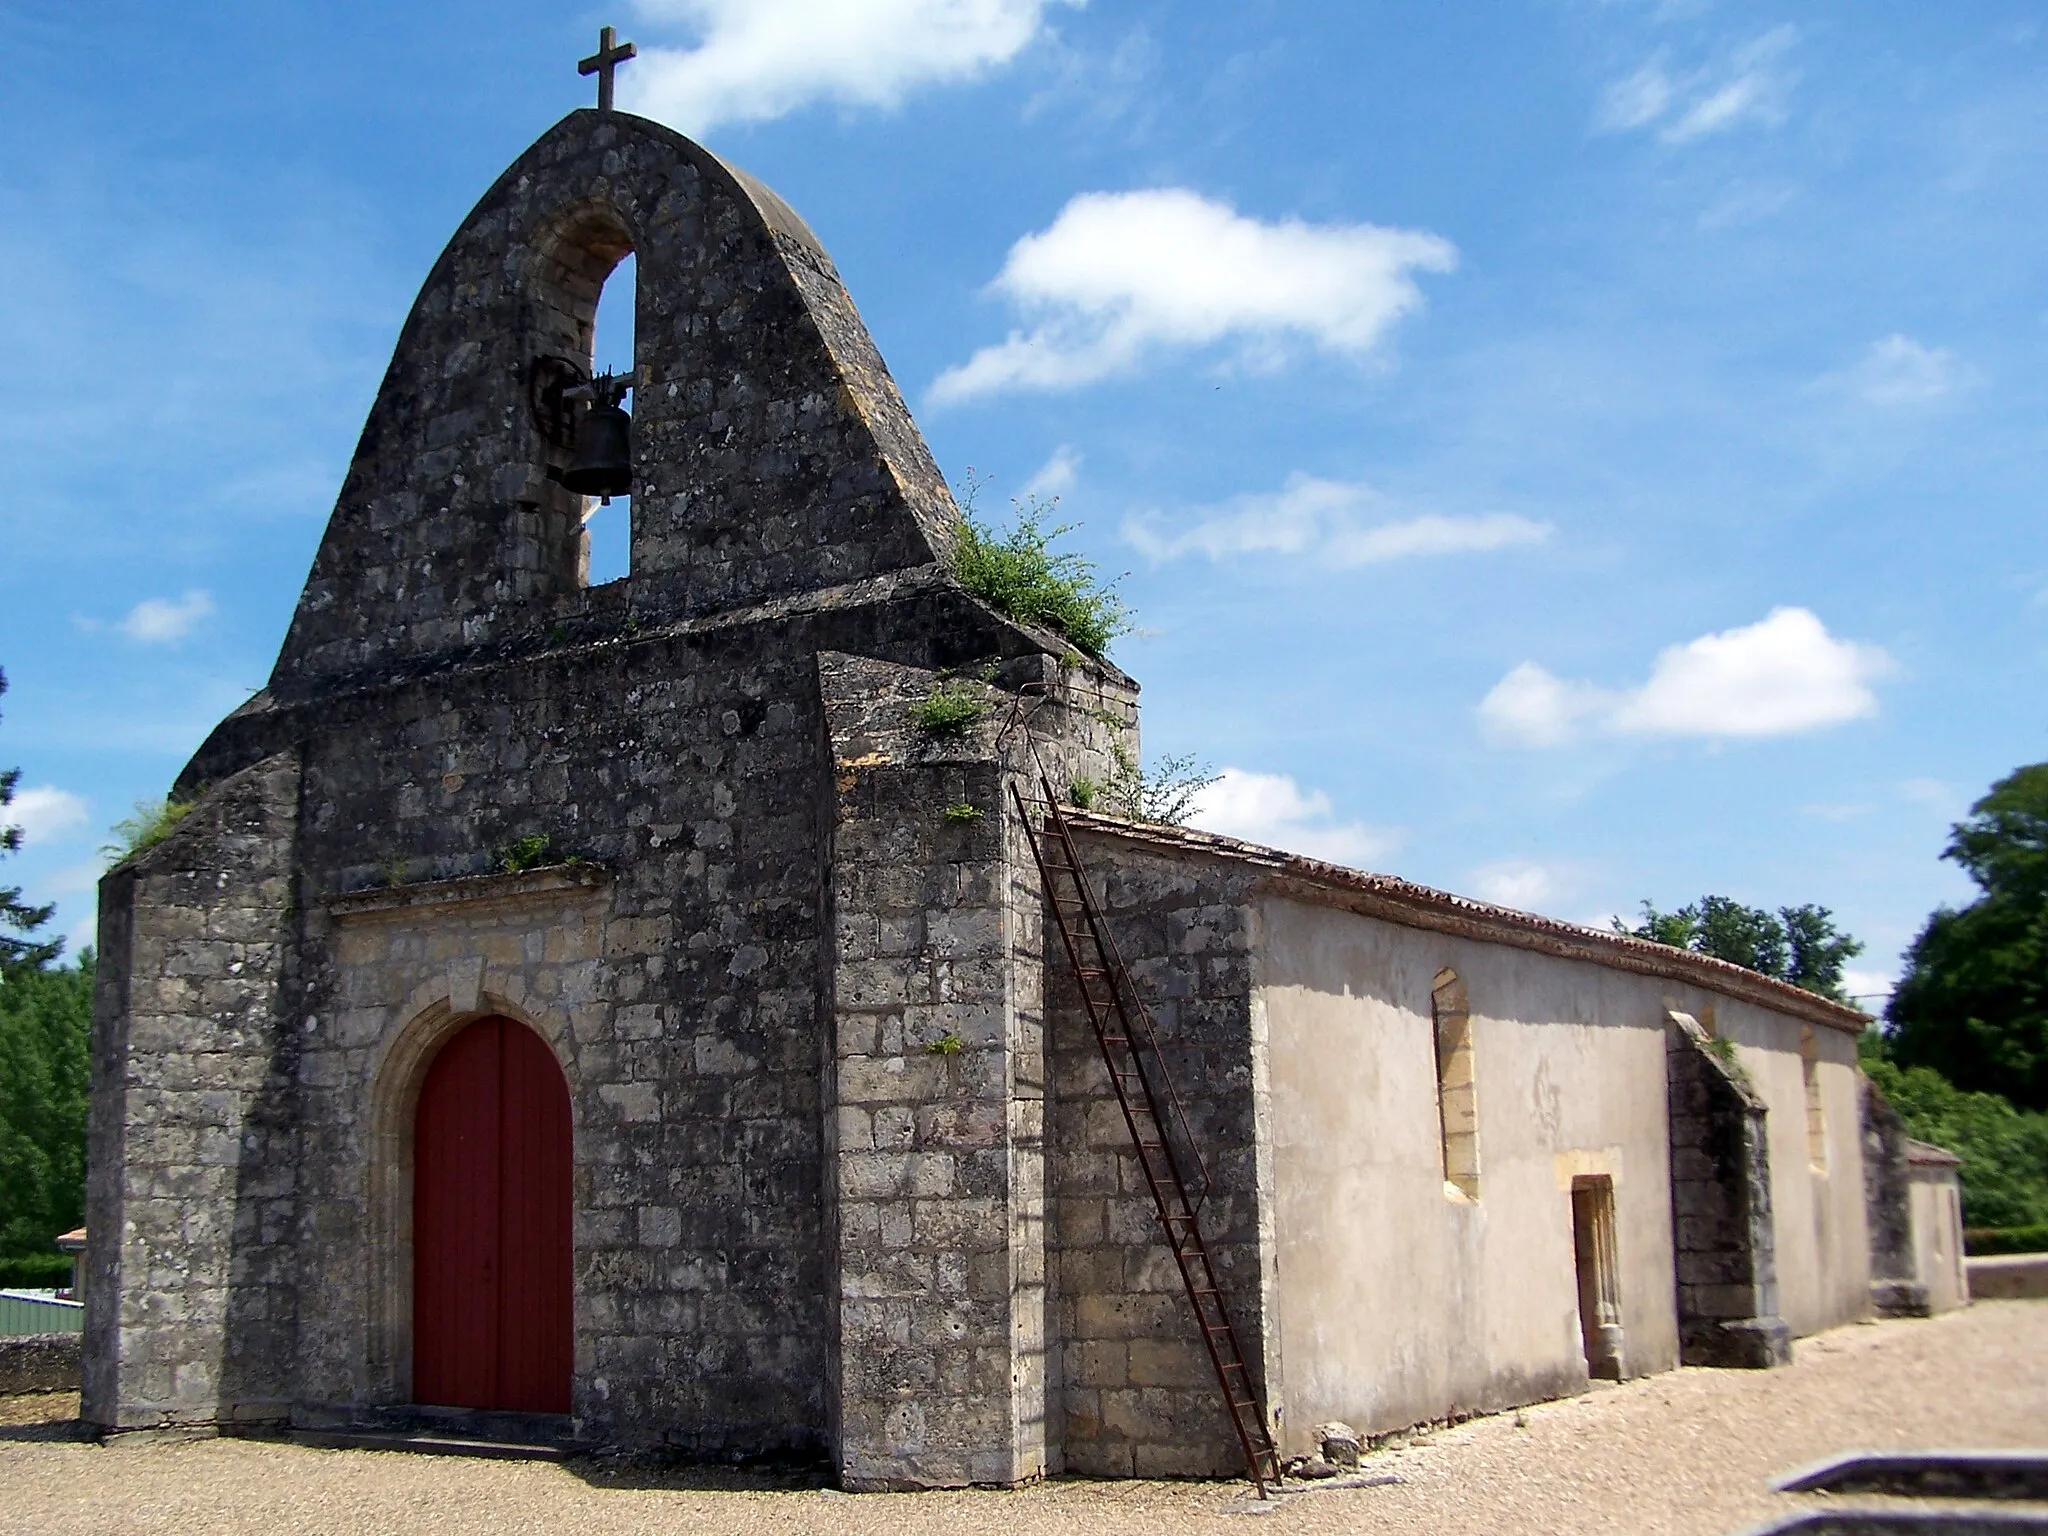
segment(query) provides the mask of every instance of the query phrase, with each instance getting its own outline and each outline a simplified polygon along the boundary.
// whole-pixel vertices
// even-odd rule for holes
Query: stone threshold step
[[[1922,1452],[1856,1451],[1832,1457],[1782,1477],[1772,1484],[1774,1491],[1843,1494],[1881,1494],[1917,1498],[2048,1500],[2048,1450],[1939,1450]]]
[[[562,1461],[583,1453],[583,1447],[571,1444],[522,1443],[443,1434],[403,1433],[372,1429],[353,1430],[341,1429],[313,1430],[294,1430],[290,1436],[295,1444],[322,1449],[358,1449],[512,1460]]]
[[[2003,1508],[1926,1511],[1908,1509],[1813,1511],[1785,1516],[1752,1529],[1746,1536],[1968,1536],[1972,1533],[1996,1533],[2000,1536],[2037,1536],[2048,1531],[2048,1516]]]

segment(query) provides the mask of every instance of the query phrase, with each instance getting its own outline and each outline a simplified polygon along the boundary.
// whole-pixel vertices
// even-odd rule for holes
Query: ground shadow
[[[76,1392],[51,1392],[0,1397],[0,1443],[69,1441],[90,1438],[90,1433],[78,1419],[79,1399]]]
[[[833,1486],[829,1470],[818,1463],[766,1462],[737,1465],[694,1462],[682,1458],[640,1455],[585,1455],[573,1457],[563,1463],[566,1470],[593,1488],[620,1490],[662,1490],[686,1492],[770,1492],[819,1490]]]

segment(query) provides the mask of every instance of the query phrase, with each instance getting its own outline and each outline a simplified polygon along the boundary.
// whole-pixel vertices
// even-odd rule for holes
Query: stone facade
[[[933,675],[856,657],[819,658],[835,769],[830,895],[835,926],[833,1112],[830,1129],[837,1225],[840,1438],[862,1455],[842,1455],[842,1477],[853,1487],[1028,1481],[1054,1469],[1057,1441],[1049,1442],[1045,997],[1041,896],[1010,784],[1027,781],[1033,760],[1107,778],[1112,748],[1135,749],[1134,694],[1102,678],[1086,693],[1065,687],[1025,715],[1000,688],[955,682],[984,700],[984,717],[956,736],[932,738],[911,725],[910,707],[934,690]],[[1011,685],[1054,682],[1053,669],[1013,667]]]
[[[413,1404],[414,1134],[422,1086],[440,1048],[476,1019],[509,1018],[546,1042],[569,1098],[573,1365],[568,1418],[527,1428],[590,1444],[717,1459],[812,1459],[853,1488],[1019,1483],[1050,1474],[1219,1475],[1240,1455],[1039,885],[1027,802],[1113,777],[1139,750],[1136,683],[966,594],[947,562],[959,514],[822,247],[775,195],[676,134],[625,114],[573,113],[487,192],[435,266],[405,324],[268,687],[219,725],[175,785],[191,814],[103,882],[91,1125],[84,1417],[107,1431],[402,1423]],[[1772,1189],[1762,1107],[1682,1028],[1665,1057],[1665,1007],[1741,1014],[1747,1060],[1774,1083],[1803,1022],[1852,1031],[1861,1017],[1717,963],[1230,841],[1076,814],[1080,846],[1185,1110],[1167,1129],[1208,1171],[1201,1216],[1238,1334],[1281,1441],[1298,1450],[1318,1418],[1382,1428],[1581,1388],[1571,1275],[1570,1191],[1588,1179],[1615,1195],[1615,1290],[1633,1371],[1675,1364],[1681,1319],[1769,1317]],[[627,250],[638,266],[630,575],[592,588],[555,387],[589,361],[598,292]],[[1800,1205],[1811,1325],[1865,1285],[1858,1159]],[[1469,1158],[1446,1184],[1429,998],[1448,966],[1469,981]],[[1715,1199],[1733,1224],[1703,1247],[1688,1236]],[[938,730],[920,708],[938,694],[972,705]],[[1805,1065],[1834,1085],[1841,1053]]]
[[[585,1440],[699,1454],[836,1456],[852,1482],[903,1460],[906,1392],[953,1393],[960,1417],[921,1397],[927,1461],[907,1459],[910,1481],[1017,1480],[1043,1472],[1043,1390],[1027,1377],[992,1431],[970,1408],[1018,1355],[1044,1351],[1030,1260],[971,1316],[948,1300],[1014,1254],[986,1229],[1043,1201],[1032,1112],[1008,1085],[1036,1081],[1036,973],[1012,986],[1002,946],[1036,947],[995,762],[910,765],[900,786],[866,762],[842,792],[827,701],[837,655],[904,669],[889,725],[948,668],[983,663],[1087,701],[1045,716],[1102,772],[1106,708],[1122,708],[1135,744],[1134,686],[968,598],[943,564],[957,512],[827,257],[780,200],[678,136],[640,119],[580,111],[553,129],[488,192],[433,270],[406,324],[269,686],[215,730],[175,788],[199,807],[166,843],[110,874],[103,895],[87,1416],[105,1427],[356,1419],[409,1402],[408,1114],[436,1045],[469,1018],[498,1013],[530,1024],[552,1047],[571,1090],[576,1162],[574,1432]],[[567,459],[529,399],[540,358],[584,358],[602,275],[629,248],[639,257],[632,575],[586,588],[576,502],[548,476]],[[839,907],[874,898],[894,931],[939,891],[861,879],[861,804],[932,826],[934,877],[967,870],[990,926],[931,924],[912,1040],[897,1021],[859,1035],[880,997],[835,945]],[[843,1378],[839,1246],[863,1275],[909,1214],[934,1290],[914,1324],[938,1377]],[[912,1128],[925,1206],[891,1207],[877,1178],[914,1089],[884,1103],[882,1056],[967,1088]],[[911,808],[926,793],[975,797],[998,856],[959,864],[947,825]],[[885,1138],[836,1162],[840,1088],[867,1094]],[[538,837],[583,863],[516,877],[494,873],[504,847]],[[944,1034],[980,1043],[942,1062],[922,1046]]]

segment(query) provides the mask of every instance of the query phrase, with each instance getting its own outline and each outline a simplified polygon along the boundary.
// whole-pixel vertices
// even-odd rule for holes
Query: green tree
[[[88,950],[77,967],[52,967],[63,941],[35,937],[54,909],[24,903],[19,887],[0,887],[0,1256],[50,1254],[52,1238],[78,1224],[83,1216],[88,1046],[93,958]],[[19,769],[0,770],[0,858],[19,849],[20,828],[3,824],[20,778]]]
[[[1902,1065],[1932,1068],[1961,1089],[1999,1093],[2026,1109],[2048,1110],[2048,762],[2026,766],[1997,782],[1954,830],[1943,857],[1960,865],[1983,893],[1962,909],[1943,907],[1933,913],[1908,952],[1906,968],[1886,1010],[1889,1053]]]
[[[0,1257],[51,1254],[52,1239],[83,1221],[86,1118],[93,956],[88,948],[75,966],[16,969],[0,981]]]
[[[39,969],[57,957],[62,947],[62,939],[38,940],[32,936],[50,917],[55,909],[52,905],[34,906],[22,902],[20,887],[0,887],[0,979],[18,970]],[[20,776],[20,769],[0,770],[0,858],[19,849],[22,833],[18,826],[6,824],[6,808],[12,804]],[[0,672],[0,695],[7,687],[4,672]]]
[[[1859,941],[1836,929],[1830,909],[1810,904],[1771,911],[1747,906],[1723,896],[1710,895],[1672,912],[1659,912],[1649,901],[1642,902],[1643,922],[1631,927],[1617,918],[1612,926],[1620,933],[1725,960],[1839,1002],[1846,1000],[1842,987],[1842,967],[1865,947]]]
[[[1866,1053],[1862,1066],[1900,1115],[1909,1134],[1954,1151],[1960,1159],[1966,1224],[1975,1227],[2013,1228],[2048,1223],[2048,1115],[2022,1111],[2000,1095],[1963,1091],[1927,1067],[1906,1067]]]

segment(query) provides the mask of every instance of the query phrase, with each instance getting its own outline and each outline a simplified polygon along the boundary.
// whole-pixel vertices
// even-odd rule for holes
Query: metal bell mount
[[[566,397],[590,400],[590,406],[577,421],[571,464],[559,474],[559,483],[575,494],[597,497],[606,504],[612,497],[630,494],[632,482],[631,417],[620,403],[635,381],[632,372],[617,375],[609,373],[595,375],[587,385],[565,392]]]

